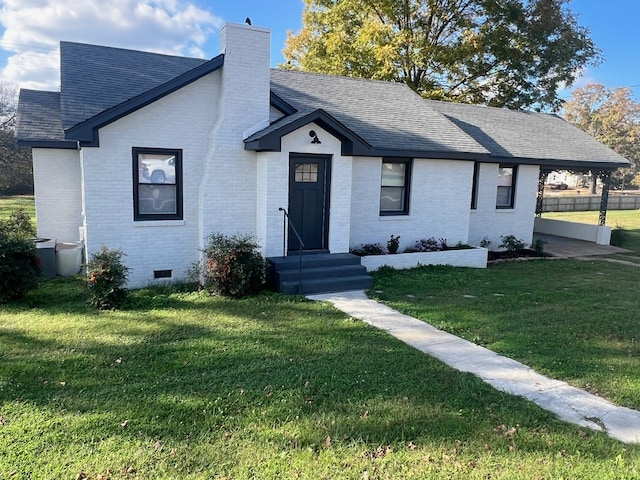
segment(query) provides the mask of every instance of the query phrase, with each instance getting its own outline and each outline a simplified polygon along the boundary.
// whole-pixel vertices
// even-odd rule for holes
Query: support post
[[[546,169],[540,168],[539,173],[538,185],[538,189],[536,203],[536,208],[535,215],[537,218],[541,218],[543,210],[543,203],[544,187],[549,174],[551,171]]]
[[[602,189],[600,206],[599,221],[599,226],[604,226],[606,223],[606,215],[607,211],[609,194],[610,186],[610,182],[611,170],[603,170],[598,172],[598,174],[601,178],[602,184]]]

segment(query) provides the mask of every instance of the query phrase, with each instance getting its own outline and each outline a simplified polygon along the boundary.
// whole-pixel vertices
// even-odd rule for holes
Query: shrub
[[[531,247],[536,253],[537,254],[541,256],[546,256],[546,253],[544,249],[546,244],[546,241],[542,238],[537,238],[534,242]]]
[[[490,245],[492,244],[491,239],[490,241],[486,235],[480,242],[479,246],[484,248],[489,249]]]
[[[387,250],[389,254],[396,254],[398,250],[399,246],[399,241],[401,237],[397,236],[391,235],[389,240],[387,242]]]
[[[502,241],[500,247],[505,249],[509,252],[514,252],[518,250],[523,250],[526,246],[524,241],[518,239],[513,235],[506,235],[500,237]]]
[[[204,287],[212,293],[230,297],[240,298],[250,294],[258,293],[264,286],[266,278],[267,262],[258,250],[259,246],[255,238],[249,235],[240,235],[228,236],[218,233],[213,233],[208,239],[208,244],[204,251],[205,259],[201,274],[204,279]]]
[[[38,286],[38,277],[41,270],[36,248],[32,237],[35,233],[28,216],[21,209],[10,215],[9,219],[0,222],[0,303],[4,303],[10,300],[20,298]]]
[[[87,265],[88,286],[90,293],[89,304],[94,307],[106,310],[119,308],[126,297],[128,291],[123,287],[127,283],[128,275],[130,269],[123,264],[122,257],[126,255],[120,250],[112,250],[103,245],[100,250],[92,254]]]
[[[620,247],[624,244],[627,234],[625,228],[617,224],[611,231],[610,243],[611,245]]]
[[[369,244],[364,244],[359,247],[354,247],[350,248],[350,253],[359,256],[378,255],[382,255],[386,254],[385,249],[378,243],[367,243]]]

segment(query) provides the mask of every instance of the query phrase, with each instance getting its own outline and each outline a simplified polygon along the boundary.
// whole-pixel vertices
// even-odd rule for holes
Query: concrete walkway
[[[313,300],[331,302],[335,307],[351,316],[362,320],[386,332],[421,351],[437,358],[457,370],[473,373],[498,390],[511,394],[521,396],[554,413],[563,420],[606,433],[612,437],[626,443],[640,443],[640,412],[613,404],[597,396],[570,386],[564,382],[548,378],[522,364],[455,336],[437,329],[426,323],[401,313],[366,297],[364,291],[355,291],[307,296]]]

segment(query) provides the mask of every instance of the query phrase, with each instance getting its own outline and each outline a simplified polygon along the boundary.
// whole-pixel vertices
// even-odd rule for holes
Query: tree
[[[600,55],[586,28],[580,26],[566,5],[571,0],[304,0],[303,29],[297,34],[289,33],[283,52],[288,62],[282,67],[366,78],[402,81],[424,97],[515,108],[556,109],[561,105],[557,89],[571,84],[585,65],[599,62]]]
[[[9,194],[28,194],[33,193],[32,158],[30,149],[18,147],[14,134],[17,105],[17,88],[4,83],[0,83],[0,193]]]
[[[564,118],[632,162],[632,167],[625,173],[620,172],[618,176],[620,182],[623,178],[627,182],[640,172],[640,104],[633,99],[632,91],[628,88],[619,88],[611,89],[599,84],[590,84],[573,91],[571,100],[567,101],[564,106]],[[591,192],[595,194],[595,179],[592,174]]]

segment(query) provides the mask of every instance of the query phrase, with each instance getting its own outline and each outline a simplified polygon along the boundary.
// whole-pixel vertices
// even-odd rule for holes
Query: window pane
[[[139,214],[176,214],[176,185],[139,185],[138,198]]]
[[[295,182],[300,183],[316,183],[318,180],[318,165],[315,163],[297,163],[295,166]]]
[[[171,155],[153,154],[138,154],[139,183],[148,184],[175,184],[176,180],[175,165],[175,156]]]
[[[498,186],[508,187],[512,187],[513,173],[513,167],[500,167],[499,169],[498,182]]]
[[[404,211],[404,188],[400,187],[381,187],[381,191],[380,208],[381,211]]]
[[[497,193],[496,206],[511,206],[511,187],[507,186],[497,186]]]
[[[382,167],[382,179],[381,184],[383,187],[390,186],[405,187],[405,177],[406,163],[395,163],[383,162]]]

